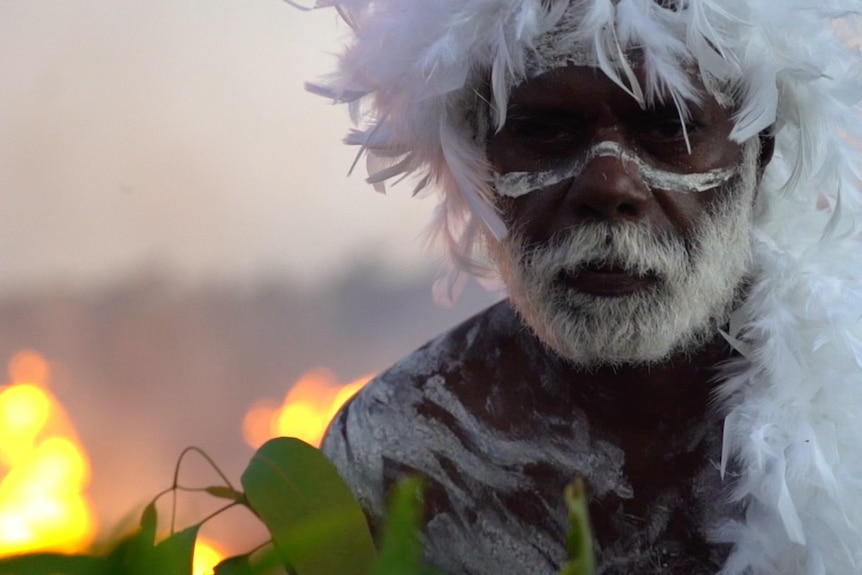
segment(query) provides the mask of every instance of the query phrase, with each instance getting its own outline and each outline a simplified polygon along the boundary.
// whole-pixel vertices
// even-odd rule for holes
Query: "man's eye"
[[[670,118],[654,122],[645,127],[644,134],[648,139],[655,141],[670,141],[683,140],[686,134],[691,135],[697,133],[701,128],[700,124],[692,121],[683,123],[679,118]]]
[[[548,120],[522,120],[516,119],[510,123],[511,133],[520,141],[529,146],[542,146],[567,145],[575,143],[580,137],[581,131],[578,127],[568,122]]]

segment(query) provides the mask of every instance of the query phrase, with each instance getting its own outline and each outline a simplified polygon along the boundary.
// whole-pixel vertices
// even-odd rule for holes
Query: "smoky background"
[[[304,372],[325,366],[342,383],[382,371],[405,354],[499,298],[471,283],[454,308],[440,308],[431,298],[438,254],[428,251],[420,238],[435,201],[409,198],[409,185],[380,196],[362,181],[362,165],[347,179],[354,152],[339,143],[348,126],[346,113],[303,91],[303,83],[329,69],[340,32],[333,13],[303,13],[278,0],[7,0],[0,5],[0,327],[0,362],[27,348],[43,356],[52,369],[48,386],[65,410],[92,465],[88,492],[102,536],[131,517],[151,497],[170,484],[178,454],[189,444],[204,448],[235,481],[254,450],[243,440],[243,418],[259,400],[280,401]],[[232,554],[260,543],[261,535],[240,518],[213,524],[213,536]],[[179,511],[192,520],[206,510],[192,497]],[[191,463],[189,482],[214,478],[206,469]]]

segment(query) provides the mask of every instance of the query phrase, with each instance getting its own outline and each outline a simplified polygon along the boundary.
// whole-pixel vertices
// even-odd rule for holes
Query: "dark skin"
[[[696,173],[739,165],[743,147],[728,138],[733,125],[733,110],[723,107],[704,90],[702,102],[690,104],[691,117],[686,126],[692,151],[687,148],[676,107],[672,103],[642,110],[636,101],[600,71],[587,67],[567,66],[529,80],[512,90],[506,125],[489,138],[488,155],[497,173],[543,171],[559,166],[599,142],[615,141],[656,167],[681,174]],[[710,402],[716,365],[732,357],[731,349],[719,337],[699,351],[674,356],[660,364],[600,368],[587,372],[564,364],[564,380],[577,383],[571,397],[599,426],[611,433],[626,452],[626,471],[637,495],[629,511],[636,515],[650,503],[650,496],[680,477],[687,477],[702,460],[695,456],[679,457],[668,450],[674,438],[689,437],[711,417]],[[589,221],[638,222],[661,234],[673,234],[684,238],[693,234],[722,191],[718,188],[698,193],[680,193],[673,190],[649,189],[635,167],[613,156],[593,158],[580,176],[516,198],[501,198],[500,205],[505,220],[529,245],[543,246],[555,235]],[[625,274],[602,276],[599,286],[617,283],[622,291],[639,288]],[[772,155],[772,138],[763,137],[760,167],[764,167]],[[603,540],[601,525],[597,525],[599,541]]]

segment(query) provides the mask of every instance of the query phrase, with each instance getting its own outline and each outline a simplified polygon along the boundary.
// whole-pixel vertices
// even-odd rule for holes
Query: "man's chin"
[[[655,290],[645,289],[633,294],[614,297],[568,292],[566,304],[560,304],[560,298],[537,305],[532,305],[516,297],[511,300],[524,321],[538,339],[567,362],[583,369],[591,370],[609,366],[636,365],[658,365],[677,355],[695,352],[715,337],[720,320],[705,317],[696,323],[680,323],[678,311],[668,302],[657,302]]]
[[[633,366],[644,367],[661,365],[680,355],[694,353],[712,338],[681,338],[671,341],[657,342],[655,338],[644,338],[628,341],[625,347],[621,348],[613,345],[597,346],[595,341],[591,341],[581,337],[569,338],[555,334],[535,334],[551,351],[573,366],[590,371],[606,367],[614,367]]]

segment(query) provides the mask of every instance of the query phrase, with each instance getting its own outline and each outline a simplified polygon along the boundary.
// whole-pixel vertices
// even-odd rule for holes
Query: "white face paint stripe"
[[[738,167],[720,168],[698,173],[678,173],[658,168],[648,163],[644,159],[622,147],[618,142],[604,141],[593,146],[578,156],[567,166],[551,170],[532,172],[510,172],[503,174],[495,174],[494,182],[497,193],[504,196],[515,198],[580,176],[590,162],[599,157],[614,157],[637,168],[640,177],[648,187],[668,191],[684,193],[704,192],[724,184],[739,173]]]

